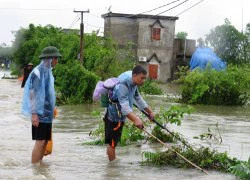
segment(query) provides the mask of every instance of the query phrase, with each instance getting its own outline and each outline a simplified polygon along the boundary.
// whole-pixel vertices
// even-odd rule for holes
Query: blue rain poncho
[[[52,59],[43,59],[39,65],[33,69],[33,70],[30,74],[25,84],[22,104],[22,108],[21,110],[22,114],[28,117],[31,117],[32,113],[36,113],[37,114],[39,118],[39,122],[50,123],[52,123],[55,104],[56,96],[55,98],[54,81],[54,77],[53,77],[51,65]]]
[[[221,60],[213,51],[211,48],[197,48],[195,52],[193,54],[190,61],[190,70],[192,70],[196,68],[200,68],[200,69],[204,70],[208,64],[210,64],[212,68],[218,70],[222,70],[226,68],[226,63]]]

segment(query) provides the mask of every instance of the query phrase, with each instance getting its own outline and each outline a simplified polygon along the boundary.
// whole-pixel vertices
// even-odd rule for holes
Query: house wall
[[[173,68],[172,72],[178,71],[178,66],[188,66],[193,53],[196,49],[196,40],[189,39],[183,40],[185,39],[176,39],[178,38],[174,39],[174,45],[173,62]],[[172,75],[173,80],[175,77],[174,73]]]
[[[184,39],[176,39],[178,38],[174,39],[174,51],[176,55],[184,55],[184,52],[187,57],[193,56],[192,55],[194,52],[196,48],[196,40],[188,39],[186,39],[186,43]]]
[[[171,79],[172,72],[174,63],[173,62],[173,56],[175,29],[175,22],[177,18],[158,16],[131,16],[127,16],[123,14],[106,14],[101,17],[104,17],[104,36],[107,37],[109,36],[113,38],[116,43],[122,46],[130,42],[134,43],[136,48],[134,53],[137,58],[137,63],[141,64],[148,72],[148,64],[159,64],[158,75],[158,80],[165,82]],[[154,27],[161,27],[161,40],[152,40],[151,33],[152,26],[154,23]],[[153,58],[146,62],[138,62],[139,57],[146,57],[147,60],[155,53],[158,59],[158,60]],[[158,19],[161,24],[155,23]]]
[[[143,56],[149,58],[155,53],[160,61],[162,62],[159,63],[151,60],[147,63],[158,63],[159,65],[159,73],[158,80],[165,82],[171,79],[172,69],[171,67],[173,63],[173,49],[174,43],[175,25],[175,21],[167,20],[159,20],[163,27],[164,26],[161,30],[161,40],[152,40],[151,33],[151,29],[150,25],[154,24],[156,20],[156,19],[139,19],[137,20],[139,25],[138,30],[138,34],[137,55],[138,57]],[[154,28],[160,28],[160,24],[155,24]],[[139,63],[142,65],[147,69],[148,69],[147,65],[144,63]]]
[[[135,19],[130,18],[118,17],[114,17],[110,18],[105,18],[104,21],[104,36],[107,37],[112,37],[117,44],[121,45],[125,45],[129,42],[133,42],[133,43],[137,44],[137,35],[138,35],[137,31],[138,27]]]

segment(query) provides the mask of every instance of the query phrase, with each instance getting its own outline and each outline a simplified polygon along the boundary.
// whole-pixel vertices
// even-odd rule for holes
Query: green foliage
[[[237,164],[233,166],[231,166],[229,170],[230,170],[230,172],[239,177],[242,179],[249,180],[250,178],[250,159],[249,157],[248,161],[244,161]]]
[[[176,37],[177,38],[182,39],[186,39],[188,35],[188,33],[186,32],[179,32],[175,35]]]
[[[207,147],[201,147],[195,150],[195,152],[190,149],[185,149],[182,147],[172,147],[171,148],[195,164],[202,168],[216,170],[231,173],[243,179],[250,179],[250,157],[248,161],[241,161],[235,158],[230,158],[227,154],[227,152],[221,153],[217,152],[216,150],[212,150]],[[143,158],[145,158],[141,163],[142,165],[161,166],[167,166],[171,165],[175,167],[182,168],[193,168],[193,166],[184,160],[173,151],[170,149],[164,152],[155,152],[157,153],[149,152],[143,152]]]
[[[247,102],[248,98],[247,88],[249,88],[250,83],[248,75],[250,70],[244,71],[245,68],[233,66],[228,66],[225,71],[217,71],[213,69],[208,66],[204,71],[197,69],[193,71],[188,73],[188,74],[185,78],[183,87],[182,92],[182,99],[181,101],[185,103],[196,104],[222,105],[243,105]]]
[[[133,123],[129,122],[128,122],[124,124],[123,128],[123,132],[121,138],[120,144],[121,146],[125,146],[144,139],[145,138],[143,135],[143,131],[142,131],[134,126]],[[91,131],[90,135],[93,139],[93,141],[82,143],[85,145],[104,145],[105,132],[104,129],[104,124],[103,120],[101,121],[100,121],[98,126],[96,130]]]
[[[102,119],[101,121],[99,121],[97,129],[94,129],[96,130],[90,132],[89,135],[90,136],[94,139],[93,141],[85,142],[81,143],[84,145],[104,145],[105,143],[105,136],[104,123]]]
[[[99,78],[93,73],[88,71],[84,68],[82,67],[78,61],[73,61],[75,62],[68,62],[66,65],[58,64],[55,69],[54,72],[56,79],[55,84],[57,87],[58,92],[62,95],[61,96],[60,98],[64,103],[67,102],[67,104],[81,104],[87,102],[92,102],[92,95],[96,84]]]
[[[204,147],[196,148],[195,152],[189,148],[185,148],[184,146],[171,146],[173,150],[169,149],[163,152],[143,152],[143,159],[141,163],[142,165],[159,166],[169,166],[169,165],[180,168],[193,168],[193,166],[182,158],[175,152],[179,153],[193,163],[202,168],[216,170],[231,173],[243,179],[250,179],[250,157],[248,161],[241,161],[235,158],[230,158],[226,152],[222,153],[217,152],[215,149],[209,149],[208,147]]]
[[[230,172],[229,169],[232,166],[234,166],[240,162],[235,158],[231,159],[233,158],[228,157],[227,153],[226,152],[222,153],[217,152],[216,150],[212,150],[207,147],[203,147],[203,146],[198,149],[195,150],[195,152],[190,149],[185,148],[180,146],[178,147],[174,147],[172,146],[171,148],[195,164],[202,168],[208,169],[212,169],[226,172]],[[154,153],[150,152],[144,152],[143,154],[146,159],[142,161],[143,166],[144,165],[153,165],[162,166],[171,165],[180,168],[192,168],[193,166],[184,160],[173,151],[170,149],[166,150],[168,151]]]
[[[154,80],[148,79],[147,79],[142,86],[139,87],[139,91],[146,94],[156,95],[160,95],[163,94],[162,90],[158,87],[157,86],[156,82],[152,81]]]
[[[133,66],[133,57],[130,51],[132,47],[128,46],[124,49],[118,49],[112,41],[111,39],[107,38],[105,38],[97,37],[95,33],[91,35],[85,35],[85,52],[84,67],[90,71],[94,71],[97,75],[101,77],[102,80],[106,79],[110,77],[115,77],[119,75],[119,74],[132,68]]]
[[[189,71],[189,67],[187,66],[179,66],[178,65],[177,70],[175,73],[176,78],[175,82],[178,83],[183,83],[185,79],[185,78],[187,75]]]
[[[50,45],[58,48],[60,52],[63,56],[59,61],[60,64],[64,64],[68,62],[68,61],[72,61],[76,59],[79,49],[79,38],[77,34],[72,32],[65,33],[62,29],[55,27],[51,25],[48,25],[44,27],[40,26],[35,26],[31,23],[27,29],[22,28],[17,31],[15,35],[15,39],[13,43],[13,58],[16,65],[16,69],[20,74],[22,68],[26,65],[31,62],[35,65],[37,65],[40,63],[39,56],[43,48]]]
[[[171,106],[167,111],[166,109],[161,107],[159,113],[156,114],[155,117],[156,120],[165,127],[168,123],[172,124],[176,124],[178,126],[182,125],[181,124],[181,120],[183,119],[184,115],[184,114],[188,114],[189,116],[193,109],[191,106],[183,107],[185,106]],[[152,131],[152,134],[162,141],[165,142],[178,142],[180,139],[183,143],[184,142],[187,144],[186,140],[182,137],[182,135],[178,133],[172,132],[172,134],[161,128],[160,126],[156,125],[155,125]],[[152,138],[150,138],[151,141],[156,142],[156,139]]]
[[[181,125],[181,119],[183,118],[184,114],[188,114],[189,116],[193,109],[191,106],[187,106],[173,105],[167,111],[166,109],[161,107],[159,113],[158,112],[155,116],[155,119],[157,119],[157,121],[163,124],[168,124],[166,123],[175,124],[179,126]]]
[[[222,138],[219,131],[218,124],[217,122],[216,124],[216,128],[218,132],[217,134],[211,131],[209,127],[208,130],[208,131],[199,135],[200,136],[195,136],[192,138],[197,139],[204,140],[213,141],[217,143],[221,143],[220,144],[222,143]]]
[[[18,67],[20,69],[30,62],[31,62],[35,65],[39,64],[40,60],[38,58],[43,48],[50,45],[58,48],[63,56],[58,63],[65,64],[70,61],[74,61],[77,59],[79,52],[79,45],[80,39],[78,35],[75,31],[70,31],[66,32],[60,28],[57,28],[51,25],[48,25],[44,27],[40,26],[35,26],[31,23],[28,28],[22,28],[17,31],[15,35],[15,40],[13,44],[14,56],[14,60]],[[133,66],[133,61],[134,57],[130,51],[133,47],[131,44],[122,49],[118,49],[114,44],[111,39],[107,38],[98,37],[96,33],[90,34],[84,34],[84,57],[83,64],[86,69],[94,72],[103,79],[119,75],[122,72],[131,69]]]
[[[21,75],[19,70],[12,64],[10,66],[11,71],[11,75],[14,76],[20,77],[19,76]]]
[[[79,37],[74,31],[65,33],[62,29],[49,25],[44,27],[31,24],[27,29],[22,28],[15,33],[15,40],[13,44],[14,55],[13,56],[16,65],[12,70],[14,74],[20,74],[23,67],[31,61],[34,65],[40,64],[39,56],[43,48],[50,45],[57,47],[62,55],[63,55],[55,69],[55,75],[58,94],[61,95],[60,99],[62,103],[72,104],[88,102],[91,101],[92,94],[96,83],[97,77],[87,71],[92,71],[102,79],[106,79],[110,77],[117,77],[119,74],[132,68],[134,64],[133,60],[135,59],[134,54],[131,52],[135,45],[128,43],[126,47],[120,49],[115,46],[111,39],[107,38],[98,37],[96,33],[88,34],[84,35],[85,44],[84,55],[84,70],[76,61],[79,50]],[[144,86],[153,90],[154,93],[161,94],[160,90],[154,87],[152,88],[151,83],[149,83]]]
[[[181,135],[181,134],[173,132],[172,134],[168,133],[167,131],[163,129],[159,126],[154,126],[153,131],[152,129],[152,134],[162,141],[164,142],[175,143],[179,142],[179,138],[180,139],[184,142],[186,143],[186,141]],[[158,141],[154,138],[150,138],[150,141],[152,142],[156,142]],[[175,135],[172,135],[173,134]]]
[[[177,106],[173,106],[168,110],[164,110],[162,107],[160,111],[156,116],[156,118],[158,122],[163,124],[164,126],[167,122],[168,123],[180,124],[181,119],[186,113],[190,114],[192,108],[190,106],[186,107]],[[143,135],[143,131],[135,127],[133,123],[127,122],[126,122],[123,128],[123,131],[120,144],[123,146],[139,141],[149,139]],[[154,125],[152,132],[152,134],[153,134],[160,139],[165,142],[167,141],[170,142],[176,142],[177,138],[181,139],[185,142],[184,138],[182,138],[180,134],[174,132],[175,136],[175,137],[159,127],[158,125]],[[98,144],[101,142],[105,143],[104,142],[104,135],[103,120],[99,125],[96,130],[92,131],[91,132],[91,136],[95,139],[94,142],[89,142],[92,144]],[[144,125],[146,129],[148,127],[152,124],[148,122],[144,122]],[[155,141],[155,139],[149,138],[151,141]]]
[[[79,37],[77,33],[73,31],[66,32],[59,28],[49,25],[44,27],[31,25],[26,29],[22,28],[15,33],[15,40],[13,44],[14,55],[13,55],[16,66],[12,71],[16,74],[20,74],[23,67],[30,62],[37,66],[40,63],[39,56],[43,48],[50,45],[57,47],[63,56],[59,61],[55,71],[56,84],[59,91],[61,103],[74,104],[87,102],[91,101],[92,94],[94,89],[97,78],[93,73],[94,73],[103,79],[116,76],[122,72],[131,69],[133,66],[131,53],[121,53],[123,58],[119,59],[117,53],[118,49],[114,44],[111,39],[106,39],[99,37],[98,38],[96,33],[88,34],[84,35],[85,44],[84,55],[84,66],[86,69],[82,68],[76,61],[79,51]],[[132,48],[131,46],[124,48]],[[93,72],[91,75],[90,71]]]
[[[241,63],[249,63],[250,61],[250,36],[249,32],[250,28],[249,29],[250,25],[247,25],[246,32],[245,34],[244,34],[240,32],[230,23],[228,19],[225,19],[225,23],[221,26],[217,26],[209,32],[211,33],[206,36],[206,44],[207,44],[211,45],[214,49],[214,50],[218,55],[220,57],[225,61],[228,63],[238,64]]]
[[[144,139],[145,137],[143,135],[143,131],[139,129],[135,126],[134,125],[134,124],[130,122],[125,124],[124,125],[120,143],[121,145],[122,146],[123,146],[134,143],[135,142],[137,142]]]

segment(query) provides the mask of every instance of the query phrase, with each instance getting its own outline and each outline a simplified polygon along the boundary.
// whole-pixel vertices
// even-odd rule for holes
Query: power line
[[[86,23],[87,25],[95,28],[99,28],[100,30],[100,28],[105,29],[103,27],[92,25],[85,21],[84,20],[85,25]]]
[[[29,8],[0,8],[0,12],[2,10],[19,10],[38,11],[56,11],[73,10],[67,8],[61,9],[55,8],[57,9],[49,9]],[[132,15],[124,16],[124,18],[130,18],[138,15],[148,13],[157,10],[175,3],[181,0],[175,0],[171,2],[160,6],[147,11],[142,12],[137,14]],[[135,23],[139,23],[145,21],[149,19],[151,19],[156,16],[160,15],[166,12],[178,7],[179,6],[185,3],[190,0],[186,0],[170,8],[155,15],[152,15],[152,17],[148,17],[148,18]],[[200,3],[205,0],[200,0],[200,1],[187,9],[176,15],[175,17],[178,16],[183,13],[187,11]],[[76,22],[78,22],[80,18],[77,18],[80,16],[77,16],[73,21],[69,27],[69,29],[73,26],[74,26]],[[105,29],[102,27],[95,26],[85,22],[88,25],[95,28],[98,28]],[[118,38],[129,37],[130,35],[125,35],[121,37],[115,37]],[[117,28],[122,27],[124,26],[114,26],[111,28]],[[100,18],[102,17],[96,16],[98,15],[91,14],[91,15],[96,17]],[[137,34],[135,34],[131,34],[132,37],[133,36]]]
[[[201,0],[192,6],[183,11],[175,16],[176,17],[189,10],[197,5],[203,1],[205,0]]]
[[[181,0],[176,0],[174,1],[173,1],[167,4],[163,5],[160,6],[153,9],[149,10],[139,13],[131,15],[125,16],[123,17],[128,18],[129,18],[142,14],[148,13],[156,10],[166,6],[170,5],[179,1]],[[100,18],[103,19],[97,15],[90,13],[89,14],[98,18]]]
[[[153,19],[152,18],[164,13],[178,7],[179,6],[187,2],[188,1],[190,0],[186,0],[182,2],[164,11],[162,11],[162,12],[155,15],[152,15],[152,16],[138,22],[135,23],[139,23],[145,21],[149,19]],[[139,34],[137,32],[136,34],[126,35],[114,37],[115,38],[124,38],[137,35]],[[125,18],[127,17],[129,16],[125,16]],[[112,29],[114,27],[113,25]],[[119,27],[124,27],[122,26],[121,26]]]
[[[157,16],[173,9],[178,7],[179,6],[180,6],[190,0],[186,0],[182,2],[164,11],[162,11],[162,12],[155,15],[153,15],[149,17],[147,17],[147,18],[137,22],[135,22],[135,24],[145,21],[149,19],[151,19]],[[121,36],[113,37],[118,39],[121,38],[126,38],[138,35],[138,33],[134,33],[136,34],[129,34]],[[141,14],[140,12],[139,14],[124,16],[124,18],[129,18],[134,17]],[[124,26],[119,25],[117,26],[112,26],[112,28],[123,28]],[[153,8],[155,9],[159,9],[160,7],[164,7],[167,5],[163,5],[157,8]],[[168,3],[168,5],[176,2],[179,1],[179,0],[175,1],[174,1],[170,3]],[[154,9],[150,10],[151,11]],[[108,29],[107,26],[106,28]]]
[[[178,1],[174,1],[165,5],[160,6],[151,10],[143,12],[144,13],[139,13],[135,15],[125,16],[125,18],[133,17],[134,16],[145,13],[146,12],[150,12],[154,10],[158,9],[167,5],[177,2]],[[153,17],[159,15],[175,8],[187,2],[189,0],[186,0],[182,2],[173,7],[166,10],[162,12],[152,16]],[[200,1],[188,8],[175,16],[176,17],[185,12],[198,5],[199,4],[203,1],[205,0],[200,0]],[[118,38],[129,37],[130,35],[123,35],[125,36],[116,37],[114,38]],[[116,28],[122,27],[120,28],[124,27],[123,26],[115,26],[115,29]],[[131,34],[132,37],[133,36],[138,34]],[[136,22],[138,23],[146,20],[141,20],[143,21]],[[152,17],[147,18],[149,19]],[[114,27],[113,25],[112,29],[113,27],[114,29]]]
[[[157,16],[173,9],[176,8],[185,3],[190,0],[186,0],[178,4],[177,5],[170,8],[164,11],[163,11],[160,13],[153,15],[148,15],[151,17],[145,17],[145,19],[135,22],[135,23],[139,23],[147,20],[150,19],[157,17]],[[155,9],[159,9],[160,7],[164,7],[171,4],[176,2],[181,0],[175,0],[177,1],[172,1],[172,2],[165,5],[163,5],[148,11],[147,12],[151,11]],[[123,16],[123,18],[131,18],[142,14],[143,13],[138,13],[138,14]],[[112,26],[112,28],[122,28],[125,26],[119,25],[115,26]],[[109,29],[107,26],[106,29]]]
[[[167,4],[163,5],[160,6],[150,10],[142,12],[143,13],[134,14],[136,15],[129,16],[127,17],[132,17],[138,15],[148,13],[156,10],[166,6],[170,5],[179,1],[181,0],[176,0],[174,1],[173,1]]]
[[[177,7],[187,2],[188,1],[190,0],[186,0],[178,4],[177,5],[170,8],[155,15],[156,16],[160,15],[164,13]]]
[[[100,16],[95,14],[89,13],[89,15],[102,19]]]
[[[68,28],[68,29],[72,28],[75,24],[77,22],[80,20],[79,14],[78,13],[76,17]]]

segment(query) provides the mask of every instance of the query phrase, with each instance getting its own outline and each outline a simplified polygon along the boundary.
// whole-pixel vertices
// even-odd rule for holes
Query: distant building
[[[139,14],[134,15],[132,14],[109,13],[101,15],[104,19],[104,37],[112,37],[119,46],[125,46],[129,41],[135,44],[134,52],[137,58],[137,62],[148,70],[148,75],[150,78],[159,80],[165,82],[171,79],[173,73],[174,67],[177,63],[174,63],[175,57],[173,57],[174,53],[174,45],[175,27],[175,23],[178,18],[179,17],[149,15]]]
[[[172,79],[174,76],[174,72],[177,71],[177,67],[180,66],[185,66],[189,65],[189,62],[192,56],[192,55],[196,49],[196,40],[188,39],[181,39],[175,38],[174,41],[173,61],[172,72]]]

